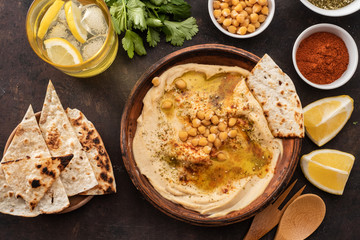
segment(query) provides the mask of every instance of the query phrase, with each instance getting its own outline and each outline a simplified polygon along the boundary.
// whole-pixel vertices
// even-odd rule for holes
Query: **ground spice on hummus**
[[[325,32],[319,32],[313,34],[301,42],[296,54],[296,63],[302,75],[310,81],[319,84],[329,84],[340,78],[347,68],[349,63],[349,53],[343,40],[339,37],[331,33]]]

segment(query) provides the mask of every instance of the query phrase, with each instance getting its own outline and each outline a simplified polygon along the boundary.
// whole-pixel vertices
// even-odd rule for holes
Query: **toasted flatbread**
[[[300,100],[296,92],[295,86],[289,76],[284,73],[275,62],[271,59],[269,55],[265,54],[263,57],[252,70],[246,81],[250,90],[261,105],[273,136],[278,137],[297,137],[304,138],[304,128],[302,108]]]
[[[74,155],[73,159],[60,175],[61,180],[68,196],[72,196],[90,189],[98,184],[96,178],[86,154],[81,145],[69,121],[58,96],[51,81],[49,82],[40,118],[39,125],[44,138],[52,156],[62,156],[70,153]]]
[[[0,169],[0,212],[17,216],[32,217],[36,216],[42,213],[55,213],[61,211],[70,205],[70,203],[60,178],[56,178],[53,184],[40,201],[37,207],[31,210],[28,204],[21,198],[16,198],[14,190],[10,187],[5,178],[5,175],[1,167]],[[5,162],[23,158],[47,158],[51,156],[49,151],[42,136],[31,105],[30,105],[22,121],[17,128],[15,132],[15,135],[1,162]]]
[[[48,190],[52,185],[55,179],[59,177],[60,173],[68,164],[73,156],[74,155],[67,155],[69,156],[44,158],[26,158],[4,162],[1,163],[2,170],[4,171],[6,180],[10,187],[15,190],[15,196],[24,199],[29,204],[30,210],[33,210],[38,204]]]
[[[116,193],[116,185],[112,165],[108,154],[106,150],[103,142],[99,134],[92,123],[85,116],[82,112],[77,109],[73,109],[67,108],[66,112],[72,126],[75,131],[80,142],[82,146],[85,150],[90,162],[95,175],[99,185],[81,194],[88,195],[99,195],[112,193]]]

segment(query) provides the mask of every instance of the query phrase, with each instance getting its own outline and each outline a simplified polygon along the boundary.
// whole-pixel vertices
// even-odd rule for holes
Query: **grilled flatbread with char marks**
[[[55,179],[59,177],[60,173],[69,163],[73,156],[72,154],[62,157],[40,158],[26,158],[17,160],[13,160],[1,163],[1,166],[5,174],[6,181],[15,192],[15,197],[20,197],[26,201],[29,204],[30,210],[33,210],[38,204],[48,190],[52,185]]]
[[[262,107],[270,129],[274,137],[297,137],[304,138],[304,123],[301,103],[296,91],[295,87],[292,81],[279,67],[271,58],[269,55],[265,54],[263,57],[252,70],[246,81],[250,90]]]
[[[99,184],[98,183],[86,154],[81,145],[68,119],[52,83],[49,80],[49,82],[40,118],[39,125],[44,138],[52,156],[62,156],[70,153],[74,155],[73,159],[60,175],[61,180],[68,196],[73,196],[90,189]]]
[[[60,178],[56,178],[49,190],[48,190],[35,208],[31,210],[28,204],[21,198],[16,198],[14,189],[12,189],[5,179],[5,174],[0,166],[0,212],[11,215],[29,217],[33,217],[43,213],[49,214],[59,212],[68,207],[70,203]],[[15,134],[1,162],[3,163],[12,160],[26,158],[47,158],[51,157],[50,153],[42,136],[31,105],[30,105],[22,121],[15,130]]]
[[[81,194],[88,195],[98,195],[114,193],[116,192],[116,185],[112,165],[108,154],[106,150],[103,142],[99,134],[92,123],[85,116],[82,112],[77,109],[73,109],[67,108],[66,112],[72,126],[76,133],[78,138],[88,157],[95,175],[98,182],[98,185],[87,191]]]

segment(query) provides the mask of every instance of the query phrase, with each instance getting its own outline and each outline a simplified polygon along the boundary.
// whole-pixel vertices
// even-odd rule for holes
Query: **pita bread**
[[[68,119],[60,101],[57,95],[53,85],[50,80],[47,90],[43,106],[39,123],[41,131],[52,156],[62,156],[70,153],[74,155],[73,159],[60,175],[61,180],[68,196],[73,196],[90,189],[97,185],[98,183],[89,161]]]
[[[60,173],[68,164],[73,156],[70,155],[62,157],[42,158],[27,158],[0,163],[5,175],[6,180],[10,187],[15,190],[15,197],[20,197],[28,203],[31,210],[35,208],[44,195],[52,185],[55,179],[59,177]]]
[[[54,213],[59,212],[68,207],[70,203],[60,179],[61,178],[56,178],[53,184],[40,201],[37,207],[32,212],[31,210],[26,202],[21,198],[15,198],[15,191],[10,187],[5,178],[5,175],[1,167],[0,169],[0,212],[17,216],[32,217],[36,216],[42,213]],[[1,162],[5,162],[17,159],[26,158],[47,158],[51,156],[49,151],[42,136],[31,105],[30,105],[22,121],[17,128],[14,137]]]
[[[304,138],[304,129],[302,107],[294,85],[292,81],[266,53],[263,57],[252,70],[246,81],[250,90],[261,105],[273,136],[278,137],[297,137]]]
[[[86,118],[82,112],[77,109],[73,109],[67,108],[66,112],[72,126],[75,131],[80,142],[82,146],[85,150],[90,162],[95,175],[99,185],[81,194],[88,195],[99,195],[112,193],[116,193],[116,186],[111,162],[99,133],[97,131],[92,123]]]

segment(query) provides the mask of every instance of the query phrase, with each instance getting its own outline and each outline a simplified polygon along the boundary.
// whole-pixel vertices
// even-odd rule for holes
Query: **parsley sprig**
[[[113,25],[115,30],[119,35],[124,34],[122,40],[122,46],[127,52],[129,58],[133,58],[135,52],[137,55],[146,55],[146,49],[145,49],[142,36],[146,36],[146,41],[150,47],[155,47],[160,41],[161,37],[161,33],[165,33],[165,40],[175,46],[182,46],[185,40],[191,40],[193,36],[195,36],[198,31],[198,27],[196,23],[196,19],[192,17],[190,12],[191,6],[183,0],[104,0],[110,9],[110,13],[112,17]]]

